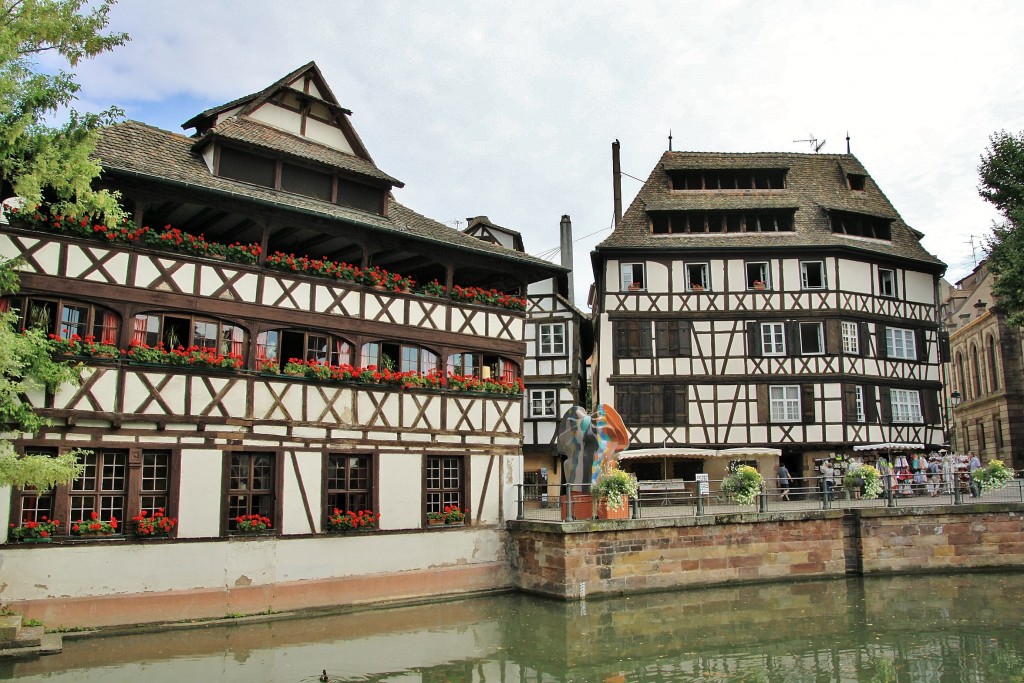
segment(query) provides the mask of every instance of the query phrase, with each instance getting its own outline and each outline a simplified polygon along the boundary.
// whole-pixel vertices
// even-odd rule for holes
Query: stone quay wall
[[[838,576],[848,573],[872,574],[1024,566],[1024,503],[915,508],[874,508],[715,515],[700,517],[552,523],[521,520],[509,523],[509,555],[514,584],[520,590],[570,600],[594,596],[743,582],[762,582]]]

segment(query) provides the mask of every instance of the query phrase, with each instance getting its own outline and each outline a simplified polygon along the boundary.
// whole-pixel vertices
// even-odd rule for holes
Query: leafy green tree
[[[50,355],[51,345],[42,329],[31,329],[21,333],[16,330],[17,312],[0,313],[0,432],[5,434],[20,433],[35,433],[49,422],[37,414],[23,397],[43,389],[53,391],[65,384],[73,385],[79,383],[79,368],[65,363],[55,362]],[[43,456],[17,456],[10,441],[0,438],[0,485],[30,486],[42,490],[73,480],[82,471],[75,451],[54,458]],[[18,279],[14,269],[17,263],[12,261],[0,261],[0,296],[17,291]]]
[[[994,205],[1003,216],[1003,221],[995,226],[987,242],[989,270],[994,274],[993,293],[999,306],[1006,314],[1010,324],[1024,327],[1024,134],[1014,135],[1001,130],[991,136],[979,169],[981,183],[979,190],[981,196]]]
[[[72,74],[62,69],[56,73],[46,73],[36,61],[43,55],[56,54],[73,69],[82,59],[94,57],[126,42],[128,38],[124,33],[104,33],[113,0],[0,0],[0,178],[32,208],[46,197],[54,202],[59,212],[101,217],[111,225],[123,216],[117,194],[91,187],[101,170],[99,163],[91,157],[98,130],[121,116],[120,110],[112,108],[98,114],[69,111],[67,123],[55,128],[47,124],[48,119],[70,107],[80,87]]]

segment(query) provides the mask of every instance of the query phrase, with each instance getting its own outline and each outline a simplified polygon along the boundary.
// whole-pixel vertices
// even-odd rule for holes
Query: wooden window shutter
[[[859,335],[859,351],[861,356],[869,356],[869,337],[868,324],[865,322],[858,323]]]
[[[616,358],[622,358],[627,357],[628,343],[629,338],[628,333],[627,321],[616,321],[614,324],[614,342],[613,353]]]
[[[757,414],[757,422],[766,424],[770,422],[770,414],[769,387],[763,383],[756,386]]]
[[[658,320],[654,322],[654,333],[655,337],[654,341],[656,357],[671,357],[676,355],[677,345],[676,340],[673,333],[675,328],[674,323],[677,321],[665,320]]]
[[[941,421],[939,409],[938,392],[934,390],[921,390],[919,393],[921,397],[922,405],[922,413],[925,424],[936,424]]]
[[[927,362],[927,341],[926,330],[923,328],[914,329],[916,352],[917,361],[922,363]]]
[[[830,355],[840,355],[842,348],[842,322],[838,319],[829,319],[825,321],[825,337],[826,353]]]
[[[688,357],[692,355],[692,324],[688,321],[683,321],[679,321],[678,330],[680,341],[679,355],[681,356]]]
[[[944,330],[939,332],[939,350],[940,362],[944,363],[948,363],[952,361],[949,332]]]
[[[758,357],[762,356],[761,328],[759,322],[747,322],[747,334],[748,356],[753,357]]]
[[[802,422],[805,424],[811,424],[815,422],[814,384],[805,384],[801,386],[801,404]]]
[[[881,359],[887,358],[886,331],[886,327],[880,323],[876,325],[876,347],[877,357]]]
[[[632,357],[647,358],[652,357],[651,332],[651,322],[646,320],[629,321],[630,332],[629,335],[629,342],[632,352]]]
[[[665,396],[664,395],[664,385],[658,384],[653,384],[646,387],[647,391],[638,391],[642,405],[641,412],[645,419],[646,424],[663,422]],[[636,386],[634,390],[639,390],[644,387]]]
[[[671,416],[673,424],[688,424],[687,403],[687,385],[673,385],[673,392],[674,396],[673,409]]]
[[[882,424],[892,424],[892,406],[891,402],[890,387],[879,387],[879,405]]]
[[[857,421],[856,396],[856,385],[843,384],[843,398],[844,422],[853,423]],[[867,401],[866,391],[865,393],[865,401]]]
[[[785,336],[786,340],[786,355],[792,357],[801,355],[800,325],[798,321],[787,321],[784,325]]]
[[[869,423],[877,423],[879,418],[878,407],[874,385],[863,385],[863,393],[865,420]]]

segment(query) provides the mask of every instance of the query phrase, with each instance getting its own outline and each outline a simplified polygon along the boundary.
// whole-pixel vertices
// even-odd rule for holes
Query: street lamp
[[[959,391],[953,391],[950,395],[950,404],[951,408],[950,413],[950,448],[953,453],[959,452],[955,446],[957,435],[955,425],[955,409],[959,406],[962,401],[962,397]]]

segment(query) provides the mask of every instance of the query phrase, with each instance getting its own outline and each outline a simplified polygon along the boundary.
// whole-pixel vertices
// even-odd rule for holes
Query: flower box
[[[589,519],[593,517],[593,498],[591,494],[573,491],[571,494],[572,510],[573,518],[577,520],[585,519]],[[566,496],[561,496],[561,515],[562,519],[566,519],[568,515]]]
[[[622,494],[620,503],[618,508],[610,508],[608,505],[608,500],[604,498],[599,498],[597,506],[597,515],[598,519],[628,519],[630,514],[629,503],[629,495]]]

